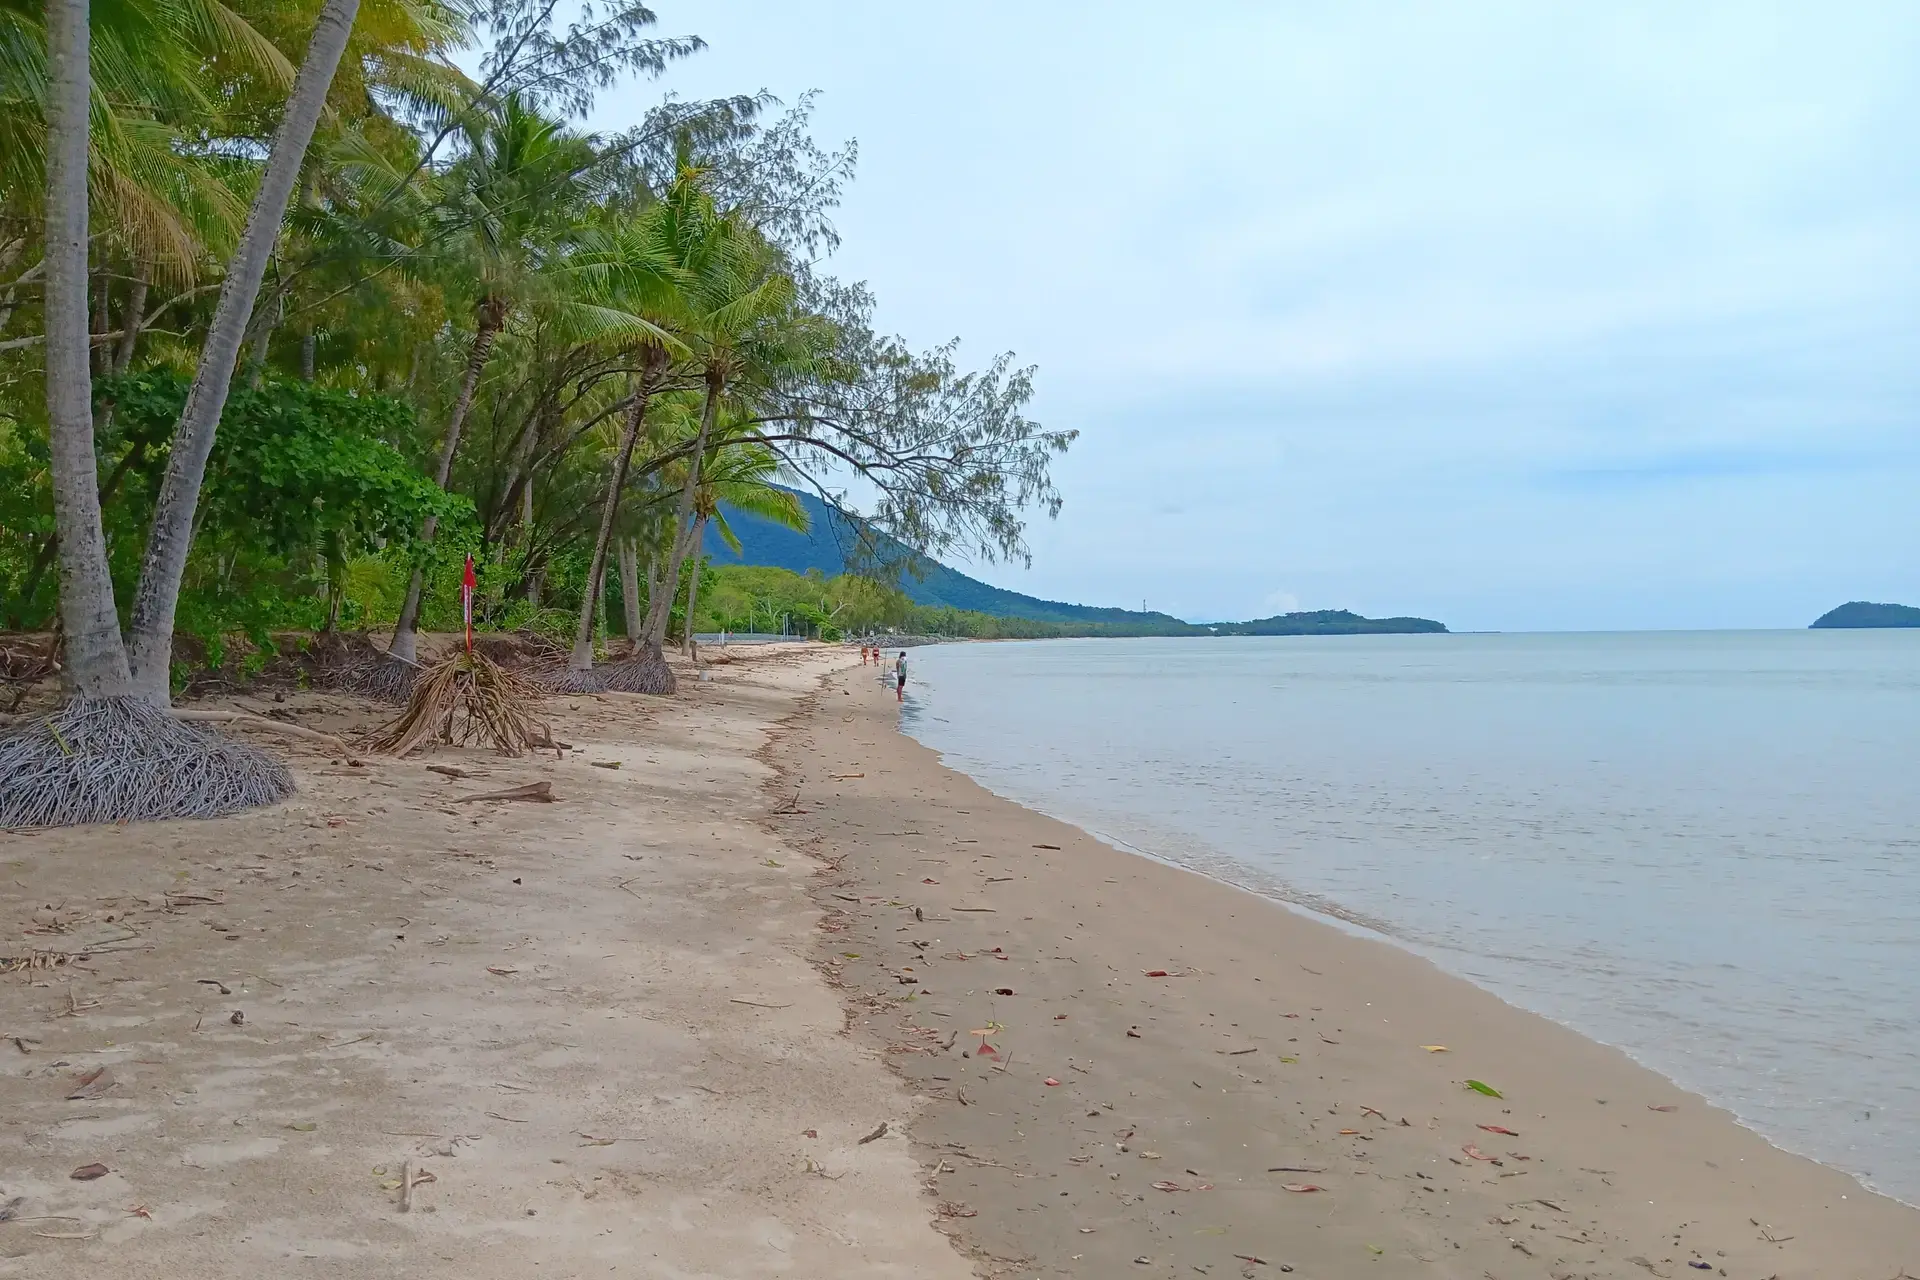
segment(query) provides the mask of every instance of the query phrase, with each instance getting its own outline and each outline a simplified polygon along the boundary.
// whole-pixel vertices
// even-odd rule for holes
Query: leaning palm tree
[[[461,231],[453,250],[471,269],[474,325],[455,399],[448,415],[435,470],[435,481],[446,490],[474,397],[498,339],[517,305],[534,295],[548,295],[567,278],[546,269],[563,258],[562,247],[574,234],[587,173],[594,160],[592,142],[510,95],[495,114],[468,124],[468,153],[452,168],[439,220]],[[367,674],[368,692],[404,700],[417,668],[417,628],[424,582],[423,569],[414,569],[384,661]],[[421,544],[431,544],[438,524],[429,517],[421,532]]]
[[[249,313],[357,9],[359,0],[327,0],[283,115],[177,429],[156,507],[127,645],[119,635],[98,504],[87,353],[87,174],[90,92],[87,0],[53,0],[48,9],[49,92],[47,218],[48,407],[58,462],[56,519],[75,696],[56,714],[0,739],[0,825],[44,825],[166,816],[208,816],[279,799],[293,787],[287,769],[258,750],[189,729],[168,715],[172,624],[202,477]]]
[[[796,289],[778,251],[736,214],[714,212],[705,204],[697,231],[686,236],[682,264],[688,278],[679,332],[695,354],[696,373],[703,397],[698,427],[685,450],[685,470],[660,578],[662,589],[651,595],[638,651],[624,663],[614,686],[640,692],[671,693],[675,682],[664,656],[665,637],[682,567],[695,542],[695,503],[702,469],[723,404],[736,377],[764,375],[770,366],[804,359],[819,321],[795,312]]]
[[[798,532],[807,532],[811,521],[797,493],[776,483],[785,468],[769,447],[745,439],[723,444],[704,466],[695,501],[695,528],[684,620],[683,648],[688,660],[696,660],[695,622],[707,527],[711,526],[725,547],[738,555],[743,547],[726,515],[729,509],[760,518]]]

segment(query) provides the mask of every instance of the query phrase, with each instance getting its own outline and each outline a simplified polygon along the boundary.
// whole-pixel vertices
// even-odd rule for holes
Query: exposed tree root
[[[662,656],[641,652],[628,659],[605,664],[596,669],[604,681],[603,687],[610,691],[660,695],[669,695],[675,692],[676,682],[670,667]]]
[[[543,689],[551,693],[564,694],[597,693],[608,690],[607,675],[608,668],[603,665],[581,670],[562,664],[543,667],[532,673],[532,679]]]
[[[369,737],[370,748],[396,756],[404,756],[430,740],[451,745],[478,741],[488,743],[503,755],[517,756],[528,747],[551,744],[551,732],[535,716],[540,691],[529,682],[478,652],[468,653],[463,648],[420,670],[404,713]]]
[[[326,681],[328,687],[396,705],[408,703],[414,693],[422,668],[401,658],[382,653],[361,659],[331,672]]]
[[[89,823],[218,816],[277,802],[294,791],[292,776],[284,765],[255,747],[186,724],[141,698],[74,698],[49,715],[30,717],[0,733],[0,827],[50,827]]]

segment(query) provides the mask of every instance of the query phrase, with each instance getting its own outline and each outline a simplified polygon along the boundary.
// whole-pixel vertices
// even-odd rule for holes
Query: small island
[[[1437,621],[1415,617],[1367,618],[1345,610],[1319,610],[1289,613],[1245,622],[1218,624],[1212,628],[1218,635],[1260,636],[1447,633],[1447,626]]]
[[[1809,626],[1812,629],[1920,628],[1920,608],[1897,604],[1854,601],[1842,605],[1823,615]]]

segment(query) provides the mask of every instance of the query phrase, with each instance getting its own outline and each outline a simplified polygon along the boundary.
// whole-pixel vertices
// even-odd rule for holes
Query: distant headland
[[[1854,601],[1842,605],[1821,616],[1810,625],[1812,629],[1920,628],[1920,608],[1897,604]]]

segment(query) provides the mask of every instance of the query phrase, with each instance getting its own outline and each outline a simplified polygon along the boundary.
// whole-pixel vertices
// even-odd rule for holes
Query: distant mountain
[[[1202,630],[1166,614],[1049,601],[989,585],[937,562],[924,561],[922,578],[902,570],[898,585],[917,604],[979,612],[995,616],[1046,622],[1116,624],[1164,633],[1198,632]],[[845,572],[847,552],[858,544],[855,536],[842,517],[818,498],[801,492],[797,495],[810,516],[810,531],[801,534],[764,518],[730,508],[725,511],[727,521],[742,544],[741,554],[731,552],[710,523],[704,541],[706,554],[716,564],[772,565],[802,574],[814,569],[829,577]]]
[[[993,586],[937,562],[922,561],[922,577],[902,570],[898,586],[917,604],[1046,623],[1096,626],[1106,634],[1183,635],[1289,635],[1446,632],[1443,623],[1417,618],[1368,619],[1344,610],[1291,613],[1244,623],[1196,625],[1166,614],[1050,601]],[[704,537],[704,551],[713,563],[773,566],[804,574],[812,569],[831,577],[846,570],[846,552],[857,546],[857,537],[844,519],[814,495],[796,493],[811,519],[809,532],[801,533],[729,506],[724,513],[742,548],[738,555],[728,549],[711,523]]]
[[[1811,629],[1920,628],[1920,608],[1896,604],[1856,601],[1844,604],[1823,615],[1811,624]]]
[[[1270,636],[1278,635],[1380,634],[1447,633],[1446,625],[1433,620],[1410,617],[1369,619],[1345,610],[1324,610],[1290,613],[1243,623],[1220,624],[1212,629],[1218,634]]]

